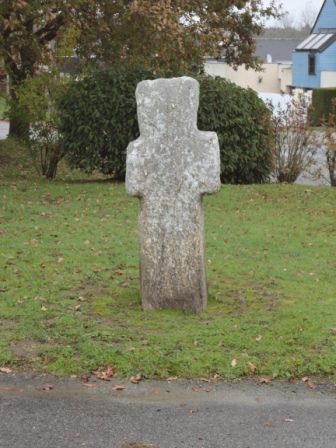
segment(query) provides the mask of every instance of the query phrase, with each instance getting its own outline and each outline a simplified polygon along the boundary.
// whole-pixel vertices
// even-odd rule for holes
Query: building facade
[[[292,84],[294,88],[300,88],[306,90],[323,87],[336,87],[336,0],[325,0],[315,22],[310,35],[295,48],[292,59]]]

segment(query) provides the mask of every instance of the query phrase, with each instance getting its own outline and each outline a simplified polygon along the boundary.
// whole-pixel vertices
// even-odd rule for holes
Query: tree
[[[300,15],[297,21],[293,19],[293,15],[288,12],[289,11],[284,11],[281,15],[275,26],[269,27],[264,31],[264,37],[271,38],[301,38],[303,39],[309,35],[316,19],[318,11],[313,7],[311,2],[308,2],[300,12]]]
[[[12,100],[10,110],[10,135],[27,136],[29,123],[24,117],[26,115],[18,103],[17,90],[28,77],[35,77],[41,66],[51,66],[55,60],[55,39],[59,47],[59,56],[65,55],[62,47],[67,44],[72,33],[74,37],[79,25],[80,5],[76,8],[68,8],[69,4],[62,0],[32,0],[28,1],[22,0],[8,0],[0,2],[0,57],[2,61],[2,71],[10,75],[10,89]]]
[[[55,44],[61,48],[67,33],[75,37],[74,48],[81,61],[88,65],[102,61],[111,64],[135,64],[140,63],[149,67],[165,69],[201,68],[206,55],[218,57],[225,51],[227,63],[235,67],[243,64],[247,67],[258,68],[261,61],[253,55],[255,48],[255,37],[262,33],[265,19],[278,16],[274,0],[265,8],[261,0],[85,0],[7,0],[0,3],[0,54],[3,59],[3,69],[11,78],[11,92],[15,102],[15,89],[29,76],[34,76],[39,66],[52,64],[55,54]],[[14,116],[11,123],[10,134],[22,134],[20,119]]]
[[[304,8],[301,12],[301,14],[299,20],[299,26],[300,30],[304,30],[307,34],[307,36],[310,32],[315,22],[318,12],[314,7],[313,7],[311,2],[307,2],[309,3],[306,3]]]

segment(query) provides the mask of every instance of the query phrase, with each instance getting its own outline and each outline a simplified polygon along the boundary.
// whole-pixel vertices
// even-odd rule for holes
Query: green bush
[[[271,112],[254,90],[242,88],[220,77],[202,76],[197,78],[200,84],[200,105],[198,115],[198,129],[216,132],[219,138],[221,161],[221,183],[238,184],[264,183],[269,182],[272,166],[274,140],[271,122]]]
[[[126,161],[126,149],[129,142],[136,139],[139,135],[135,95],[136,86],[141,80],[157,78],[151,70],[140,67],[129,68],[123,67],[113,68],[98,71],[72,84],[60,104],[62,118],[60,127],[60,131],[63,137],[62,144],[67,153],[67,160],[71,168],[78,168],[88,173],[96,170],[107,175],[113,174],[118,178],[124,177]],[[160,75],[168,77],[173,74],[165,72]]]
[[[313,89],[312,98],[312,111],[310,114],[310,118],[315,126],[321,125],[323,122],[328,120],[329,114],[333,113],[332,99],[336,98],[336,88],[320,88],[318,89]]]
[[[71,85],[61,104],[61,124],[60,131],[63,136],[62,144],[66,150],[70,167],[79,168],[88,173],[97,170],[105,174],[113,174],[119,178],[125,175],[126,151],[128,143],[139,136],[136,108],[135,91],[137,85],[141,80],[177,76],[181,74],[169,72],[155,73],[148,69],[119,67],[99,71]],[[220,77],[200,76],[200,103],[198,125],[201,130],[209,130],[217,132],[221,149],[221,182],[242,184],[267,182],[271,171],[272,157],[272,144],[270,120],[270,112],[252,89],[242,89]]]

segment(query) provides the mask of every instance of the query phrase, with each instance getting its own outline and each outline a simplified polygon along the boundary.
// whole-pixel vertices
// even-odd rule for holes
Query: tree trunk
[[[10,94],[11,98],[10,109],[10,120],[9,137],[14,136],[18,138],[27,139],[29,136],[29,118],[26,110],[18,104],[17,89],[24,81],[29,76],[33,76],[34,72],[35,57],[32,51],[27,47],[22,47],[20,50],[21,64],[18,66],[11,60],[8,65],[10,69]]]
[[[19,116],[15,117],[11,117],[10,121],[9,132],[8,136],[10,137],[14,137],[22,139],[27,139],[29,134],[29,123],[27,122]]]

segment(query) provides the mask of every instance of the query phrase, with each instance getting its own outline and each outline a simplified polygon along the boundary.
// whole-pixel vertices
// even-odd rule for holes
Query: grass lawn
[[[127,196],[123,184],[71,174],[63,166],[56,181],[46,181],[35,176],[21,149],[9,142],[0,142],[0,365],[19,370],[32,370],[57,374],[82,374],[107,365],[114,366],[119,377],[127,378],[138,373],[147,378],[184,377],[221,377],[229,379],[246,375],[286,378],[310,375],[336,378],[336,190],[332,188],[283,185],[224,186],[217,195],[205,198],[205,235],[209,299],[206,311],[199,315],[170,310],[143,312],[140,307],[137,234],[137,217],[138,201]]]

